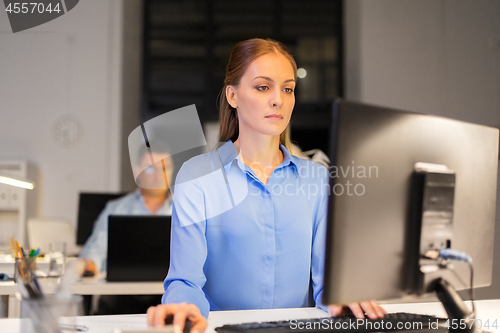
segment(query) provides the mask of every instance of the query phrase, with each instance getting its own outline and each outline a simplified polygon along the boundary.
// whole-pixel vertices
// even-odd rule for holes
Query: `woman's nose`
[[[272,107],[277,107],[282,105],[282,99],[281,92],[276,92],[272,97],[271,103]]]

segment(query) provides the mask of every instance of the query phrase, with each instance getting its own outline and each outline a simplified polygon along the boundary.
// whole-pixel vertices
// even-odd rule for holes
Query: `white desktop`
[[[233,324],[247,322],[258,322],[329,317],[324,311],[314,308],[296,308],[292,309],[254,310],[230,311],[211,311],[208,318],[208,327],[205,333],[215,333],[215,328],[226,324]],[[114,333],[116,329],[126,332],[126,330],[148,330],[145,313],[137,315],[93,316],[77,317],[76,324],[86,326],[89,333]],[[485,300],[476,302],[478,318],[486,331],[493,332],[500,332],[500,300]],[[442,317],[446,314],[441,304],[437,302],[429,303],[387,304],[382,306],[390,313],[395,312],[407,312],[433,315]],[[0,326],[2,333],[20,333],[21,319],[0,319]],[[489,328],[483,326],[488,322]]]
[[[89,277],[83,278],[75,283],[71,289],[72,293],[78,295],[159,295],[164,293],[163,282],[108,282],[105,278],[105,274],[101,274],[95,277]],[[20,318],[20,303],[19,299],[16,295],[18,292],[17,284],[13,281],[0,281],[0,318]],[[59,278],[40,278],[39,280],[42,290],[47,294],[54,294],[59,281]]]

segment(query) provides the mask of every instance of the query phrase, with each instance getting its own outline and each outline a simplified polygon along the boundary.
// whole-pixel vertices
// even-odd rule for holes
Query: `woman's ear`
[[[237,107],[236,96],[234,87],[230,85],[229,84],[226,88],[226,92],[225,90],[227,100],[230,106],[236,109]]]

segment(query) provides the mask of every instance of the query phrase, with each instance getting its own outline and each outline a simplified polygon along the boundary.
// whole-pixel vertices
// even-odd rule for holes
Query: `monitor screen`
[[[417,163],[427,163],[444,166],[454,174],[454,198],[445,202],[453,206],[451,233],[444,243],[445,247],[466,252],[473,258],[475,287],[491,285],[493,260],[493,245],[499,148],[499,129],[433,116],[348,102],[339,100],[332,105],[330,191],[327,226],[327,242],[323,304],[341,304],[370,299],[382,300],[397,298],[416,291],[408,288],[408,250],[412,238],[420,237],[417,232],[412,236],[411,219],[411,206],[412,178]],[[468,288],[459,281],[469,281],[469,266],[461,263],[454,263],[446,269],[437,271],[433,277],[441,276],[457,289]]]
[[[86,241],[90,236],[92,232],[94,224],[100,214],[105,207],[106,203],[111,200],[116,199],[124,195],[124,193],[80,193],[78,210],[77,229],[77,234],[76,241],[77,245],[84,245]]]

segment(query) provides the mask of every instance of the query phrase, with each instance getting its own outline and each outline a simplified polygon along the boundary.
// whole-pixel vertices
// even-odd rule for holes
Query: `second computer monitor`
[[[105,207],[108,201],[113,200],[125,195],[125,193],[80,193],[79,198],[76,243],[78,245],[84,245],[85,243],[92,233],[94,225],[98,217]]]
[[[466,252],[472,256],[475,272],[475,287],[491,285],[493,257],[493,247],[499,144],[498,129],[432,116],[342,101],[337,101],[333,108],[331,149],[330,190],[327,236],[327,247],[323,304],[338,304],[369,299],[379,300],[397,298],[409,292],[407,263],[411,184],[416,163],[422,162],[443,165],[454,172],[456,176],[453,210],[452,233],[450,248]],[[458,289],[466,288],[457,280],[469,281],[469,271],[467,266],[459,263],[454,265],[454,271],[444,270],[440,273]]]

